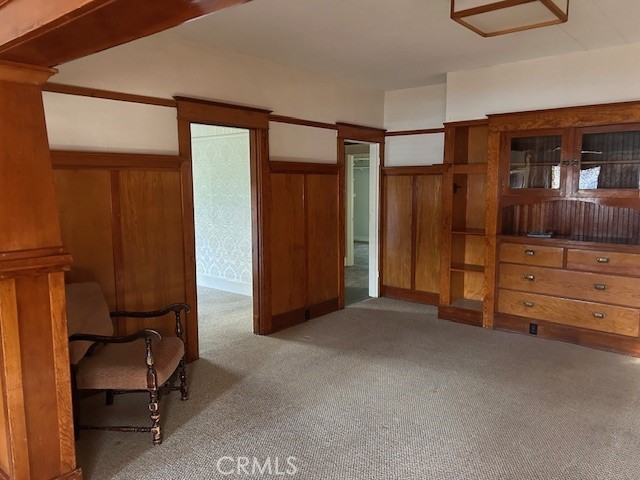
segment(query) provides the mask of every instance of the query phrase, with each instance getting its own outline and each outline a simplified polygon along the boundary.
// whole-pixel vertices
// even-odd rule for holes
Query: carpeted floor
[[[327,480],[453,479],[522,480],[529,479],[588,480],[640,478],[640,363],[637,359],[571,345],[437,320],[435,308],[386,299],[374,299],[265,338],[250,334],[245,314],[231,314],[222,329],[214,322],[202,322],[202,358],[190,365],[191,399],[183,404],[174,393],[162,408],[165,437],[164,445],[152,447],[149,435],[108,432],[84,432],[78,444],[79,460],[87,479],[164,479],[293,478]],[[296,475],[225,475],[217,471],[217,460],[226,456],[220,464],[224,473],[232,469],[236,457],[256,457],[263,466],[267,458],[279,460],[281,473],[287,457],[295,457]],[[107,408],[92,400],[103,419],[125,422],[135,415],[146,423],[145,396],[116,397],[116,404]]]
[[[345,267],[345,304],[348,306],[370,298],[369,295],[369,244],[366,242],[360,242],[356,241],[354,244],[354,265]]]

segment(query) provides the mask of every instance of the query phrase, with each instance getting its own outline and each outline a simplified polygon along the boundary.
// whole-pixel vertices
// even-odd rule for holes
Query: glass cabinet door
[[[561,132],[554,132],[550,134],[545,134],[521,136],[517,134],[510,134],[507,139],[509,147],[508,170],[503,178],[503,186],[512,193],[516,193],[525,189],[529,190],[534,189],[543,194],[562,195],[564,183],[562,164],[562,150],[563,136]]]
[[[600,196],[614,196],[627,195],[637,196],[640,185],[640,125],[605,127],[581,129],[577,137],[579,148],[579,161],[574,167],[574,188],[577,192],[589,190],[584,194]],[[612,192],[620,189],[624,192]]]

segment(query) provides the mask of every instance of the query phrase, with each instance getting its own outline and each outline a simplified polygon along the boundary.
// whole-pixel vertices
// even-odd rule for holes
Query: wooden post
[[[14,479],[47,478],[82,479],[82,473],[76,466],[73,426],[63,271],[69,268],[71,258],[62,246],[54,192],[54,187],[41,90],[42,84],[56,71],[52,69],[0,61],[0,177],[2,184],[0,193],[0,477]]]

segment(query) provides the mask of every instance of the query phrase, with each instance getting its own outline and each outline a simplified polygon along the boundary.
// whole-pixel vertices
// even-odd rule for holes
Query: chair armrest
[[[159,340],[162,338],[159,332],[151,329],[143,329],[133,334],[125,336],[107,336],[88,334],[74,334],[69,337],[69,342],[78,341],[88,341],[96,343],[128,343],[140,338],[151,339],[155,338]]]
[[[178,313],[184,309],[185,313],[190,313],[190,306],[185,303],[176,303],[160,309],[152,311],[118,311],[110,312],[110,315],[112,318],[117,317],[140,318],[149,318],[162,316],[170,312]]]
[[[176,324],[175,331],[177,336],[181,339],[183,339],[183,329],[180,312],[184,310],[185,313],[189,313],[191,309],[189,305],[185,303],[175,303],[159,310],[142,312],[128,311],[115,311],[110,313],[110,317],[139,318],[149,318],[162,316],[170,312],[174,312]]]

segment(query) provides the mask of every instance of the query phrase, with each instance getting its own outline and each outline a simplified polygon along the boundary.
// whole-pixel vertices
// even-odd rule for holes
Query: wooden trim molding
[[[354,140],[361,141],[384,144],[385,130],[380,128],[356,125],[347,123],[337,122],[336,124],[338,132],[338,136],[344,140]]]
[[[268,119],[272,122],[283,123],[304,126],[313,127],[332,130],[337,130],[338,128],[336,124],[333,124],[315,121],[300,119],[298,118],[271,114]]]
[[[269,129],[269,116],[272,111],[259,108],[232,104],[195,98],[176,96],[175,99],[177,103],[178,111],[178,119],[186,119],[192,123],[200,123],[250,129]]]
[[[275,315],[272,318],[273,332],[275,332],[299,324],[304,321],[326,315],[339,309],[339,298],[334,298],[329,300],[291,311]]]
[[[640,101],[623,102],[560,108],[488,115],[490,132],[498,132],[510,130],[524,130],[548,128],[559,128],[570,126],[575,128],[611,124],[640,123]]]
[[[143,169],[148,170],[164,169],[179,170],[184,160],[184,157],[172,155],[139,154],[131,153],[98,152],[80,151],[52,150],[51,155],[52,165],[54,168],[81,169],[115,169],[119,170],[130,169]]]
[[[56,69],[37,66],[14,62],[4,61],[0,60],[0,81],[25,84],[38,85],[44,84],[53,74],[57,73]]]
[[[339,171],[339,166],[336,164],[325,164],[317,163],[297,162],[275,161],[270,161],[269,166],[272,173],[312,174],[338,175]]]
[[[443,164],[434,164],[436,165],[421,166],[383,167],[381,170],[383,175],[387,176],[396,175],[442,175],[447,167]]]
[[[72,256],[62,247],[56,247],[21,251],[0,253],[0,279],[4,279],[13,278],[19,276],[41,274],[69,270],[72,262]]]
[[[45,83],[43,87],[43,91],[54,93],[64,94],[111,100],[159,106],[165,107],[176,108],[177,104],[175,100],[134,94],[122,93],[113,91],[54,83]]]
[[[440,128],[436,128],[420,129],[411,130],[397,131],[385,132],[385,137],[402,136],[419,135],[444,133],[445,131],[444,127]]]
[[[383,285],[381,289],[381,296],[384,297],[392,298],[431,305],[438,305],[439,301],[439,295],[436,293],[416,291],[417,290],[405,289]]]
[[[57,478],[56,480],[83,480],[83,475],[82,471],[79,467],[78,469],[72,471],[68,473]]]

